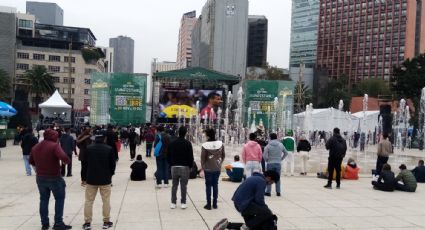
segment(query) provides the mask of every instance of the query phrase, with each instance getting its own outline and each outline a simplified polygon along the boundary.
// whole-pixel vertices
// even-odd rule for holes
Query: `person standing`
[[[266,170],[269,171],[275,171],[279,177],[280,179],[281,171],[281,161],[285,159],[288,154],[288,153],[282,143],[277,140],[277,134],[275,133],[271,133],[270,136],[270,141],[266,147],[265,146],[263,157],[266,163]],[[277,196],[281,196],[281,193],[280,180],[277,180],[275,185],[276,193]],[[271,196],[271,185],[267,185],[265,192],[266,197],[267,196]]]
[[[111,125],[109,125],[107,126],[106,137],[106,144],[108,145],[112,148],[113,152],[113,158],[117,161],[119,160],[118,151],[118,149],[116,143],[118,140],[118,135],[115,131],[115,127]]]
[[[148,127],[145,135],[146,147],[146,157],[151,157],[151,153],[153,144],[155,140],[155,130],[149,126]]]
[[[23,137],[22,140],[21,145],[26,173],[27,176],[31,176],[32,174],[31,166],[29,162],[29,161],[31,150],[38,142],[38,139],[35,137],[31,128],[29,128],[24,132],[26,132]]]
[[[87,163],[87,182],[85,195],[84,218],[85,222],[83,226],[83,230],[90,230],[91,226],[93,205],[98,189],[102,199],[103,207],[102,206],[103,214],[103,229],[111,228],[113,224],[110,220],[110,212],[111,208],[110,203],[112,177],[115,173],[116,163],[112,147],[105,144],[106,138],[104,131],[98,130],[95,134],[95,143],[88,146],[85,155],[85,160]]]
[[[311,147],[310,143],[306,140],[305,136],[301,136],[297,146],[297,152],[300,153],[301,161],[301,172],[300,174],[305,176],[306,174],[307,176],[307,162],[309,158],[309,152],[311,151]]]
[[[295,150],[295,139],[293,138],[293,134],[291,130],[290,130],[285,134],[287,135],[283,138],[282,143],[285,148],[288,152],[288,156],[285,158],[284,163],[284,172],[287,176],[288,164],[290,164],[290,172],[291,176],[294,176],[294,170],[295,164],[294,166],[295,160],[294,152]]]
[[[91,144],[91,128],[87,125],[77,139],[77,145],[80,151],[79,152],[78,159],[80,160],[81,164],[81,173],[80,171],[81,177],[81,185],[84,186],[86,185],[87,169],[87,164],[85,160],[85,154],[87,147],[87,146]]]
[[[154,147],[154,154],[156,158],[156,160],[157,170],[155,174],[156,180],[156,188],[160,188],[163,180],[164,184],[163,187],[168,187],[169,181],[169,167],[167,159],[168,152],[169,136],[165,131],[164,127],[163,126],[159,126],[157,130],[158,130],[158,132],[155,138]]]
[[[171,203],[171,209],[175,209],[177,200],[177,190],[180,182],[181,194],[181,208],[186,209],[187,207],[186,202],[187,186],[189,178],[190,170],[194,160],[192,144],[187,140],[185,138],[187,131],[186,127],[183,126],[179,128],[179,137],[174,141],[170,143],[169,147],[168,158],[168,162],[171,167],[172,182]]]
[[[261,146],[256,142],[257,136],[255,133],[250,133],[249,136],[249,140],[244,146],[241,154],[243,163],[245,164],[245,173],[247,178],[251,176],[253,172],[261,172],[262,170],[261,163],[262,157],[262,153]]]
[[[65,133],[62,133],[59,140],[61,146],[64,152],[66,153],[70,160],[70,162],[71,163],[67,164],[66,176],[71,178],[72,174],[72,154],[74,150],[75,152],[75,143],[74,139],[70,134],[70,128],[65,128]],[[61,171],[61,175],[64,176],[65,176],[65,169],[66,167],[64,163],[62,161]]]
[[[137,134],[135,131],[135,128],[132,127],[128,136],[128,138],[130,149],[130,160],[133,161],[136,155],[137,136]]]
[[[333,188],[332,187],[333,172],[336,170],[336,188],[338,189],[340,188],[341,170],[341,165],[346,153],[347,147],[345,139],[341,137],[339,128],[334,128],[333,132],[333,136],[326,142],[326,149],[329,150],[328,165],[328,182],[324,187],[329,189]]]
[[[204,171],[205,176],[206,192],[207,203],[204,207],[204,209],[211,210],[211,207],[217,210],[218,188],[218,183],[222,165],[225,157],[225,153],[224,146],[222,142],[216,140],[216,134],[214,129],[207,129],[205,132],[207,138],[206,142],[202,144],[201,153],[201,164]],[[211,205],[211,189],[213,197],[212,206]]]
[[[52,192],[55,199],[55,213],[53,230],[60,230],[71,229],[72,227],[63,223],[63,214],[65,198],[65,189],[66,185],[65,182],[61,176],[60,161],[66,164],[70,163],[70,160],[58,143],[58,132],[49,128],[44,134],[44,140],[33,147],[30,156],[30,164],[36,167],[36,172],[37,176],[36,180],[40,196],[40,206],[39,210],[42,226],[42,230],[46,230],[50,228],[48,213],[49,201],[50,195]]]
[[[388,139],[388,134],[383,134],[382,139],[378,144],[377,156],[376,169],[376,174],[379,175],[382,169],[383,165],[387,163],[389,158],[389,155],[393,153],[393,150],[391,142]]]

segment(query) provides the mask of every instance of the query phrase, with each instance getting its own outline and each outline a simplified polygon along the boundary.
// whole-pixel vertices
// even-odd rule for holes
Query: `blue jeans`
[[[271,170],[277,172],[280,178],[281,172],[281,163],[268,163],[266,167],[268,169],[266,170]],[[281,191],[280,184],[281,186],[280,180],[276,183],[275,187],[276,189],[276,193],[280,193]],[[271,193],[271,185],[267,185],[266,189],[266,193]]]
[[[211,205],[211,190],[212,188],[213,196],[213,205],[215,206],[217,205],[218,191],[218,182],[220,174],[220,171],[206,171],[204,172],[205,176],[206,192],[207,205]]]
[[[164,184],[168,184],[169,174],[169,168],[168,163],[166,158],[156,158],[156,160],[157,170],[155,174],[156,180],[158,185],[161,184],[162,180],[164,181]]]
[[[153,143],[151,142],[146,142],[146,156],[149,157],[151,156],[151,152]]]
[[[29,159],[30,155],[23,155],[23,157],[26,173],[27,175],[31,175],[32,173],[30,163],[29,164]]]
[[[36,180],[40,195],[40,204],[39,211],[42,225],[49,225],[48,211],[50,195],[51,191],[55,199],[55,214],[54,218],[55,224],[63,224],[63,215],[65,196],[65,190],[66,184],[62,177],[56,177],[52,178],[46,177],[41,177],[37,176]]]

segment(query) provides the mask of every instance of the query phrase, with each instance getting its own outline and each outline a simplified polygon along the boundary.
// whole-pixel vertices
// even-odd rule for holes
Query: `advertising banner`
[[[105,125],[109,123],[109,110],[110,106],[109,83],[109,75],[102,73],[95,73],[91,75],[91,89],[90,93],[91,97],[90,108],[90,123],[98,125]]]
[[[215,120],[218,107],[221,107],[223,103],[222,104],[223,89],[185,89],[169,88],[165,88],[160,91],[159,109],[161,118],[177,118],[180,112],[180,116],[182,116],[189,119],[191,115],[194,116],[198,113],[200,113],[202,119],[210,118]],[[196,105],[197,100],[199,103],[199,111],[197,110]]]

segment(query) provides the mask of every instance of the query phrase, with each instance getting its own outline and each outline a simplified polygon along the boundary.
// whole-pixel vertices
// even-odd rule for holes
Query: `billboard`
[[[187,89],[169,88],[161,89],[159,103],[160,118],[177,118],[180,109],[180,115],[189,118],[191,114],[192,116],[198,113],[200,113],[202,119],[210,118],[208,119],[216,119],[216,114],[218,107],[222,107],[223,89]],[[196,106],[197,101],[199,101],[199,112]]]
[[[90,120],[91,124],[101,125],[110,123],[120,125],[137,124],[146,123],[146,76],[139,74],[122,74],[94,73],[91,77],[92,86],[91,93]]]

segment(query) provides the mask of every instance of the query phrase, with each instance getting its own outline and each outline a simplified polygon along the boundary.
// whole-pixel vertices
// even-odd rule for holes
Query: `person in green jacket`
[[[417,182],[415,177],[412,173],[411,171],[407,170],[406,165],[402,164],[401,164],[399,168],[401,170],[400,172],[395,179],[396,180],[395,189],[397,190],[409,192],[415,192],[417,187]],[[398,181],[402,181],[402,185],[401,183],[398,183]]]
[[[287,151],[288,153],[287,157],[285,158],[283,162],[284,166],[283,168],[284,170],[284,174],[287,175],[288,163],[289,163],[291,168],[290,169],[291,176],[294,176],[294,151],[296,148],[295,143],[295,139],[293,138],[293,134],[292,130],[288,130],[290,131],[287,131],[286,136],[283,138],[282,143]]]

